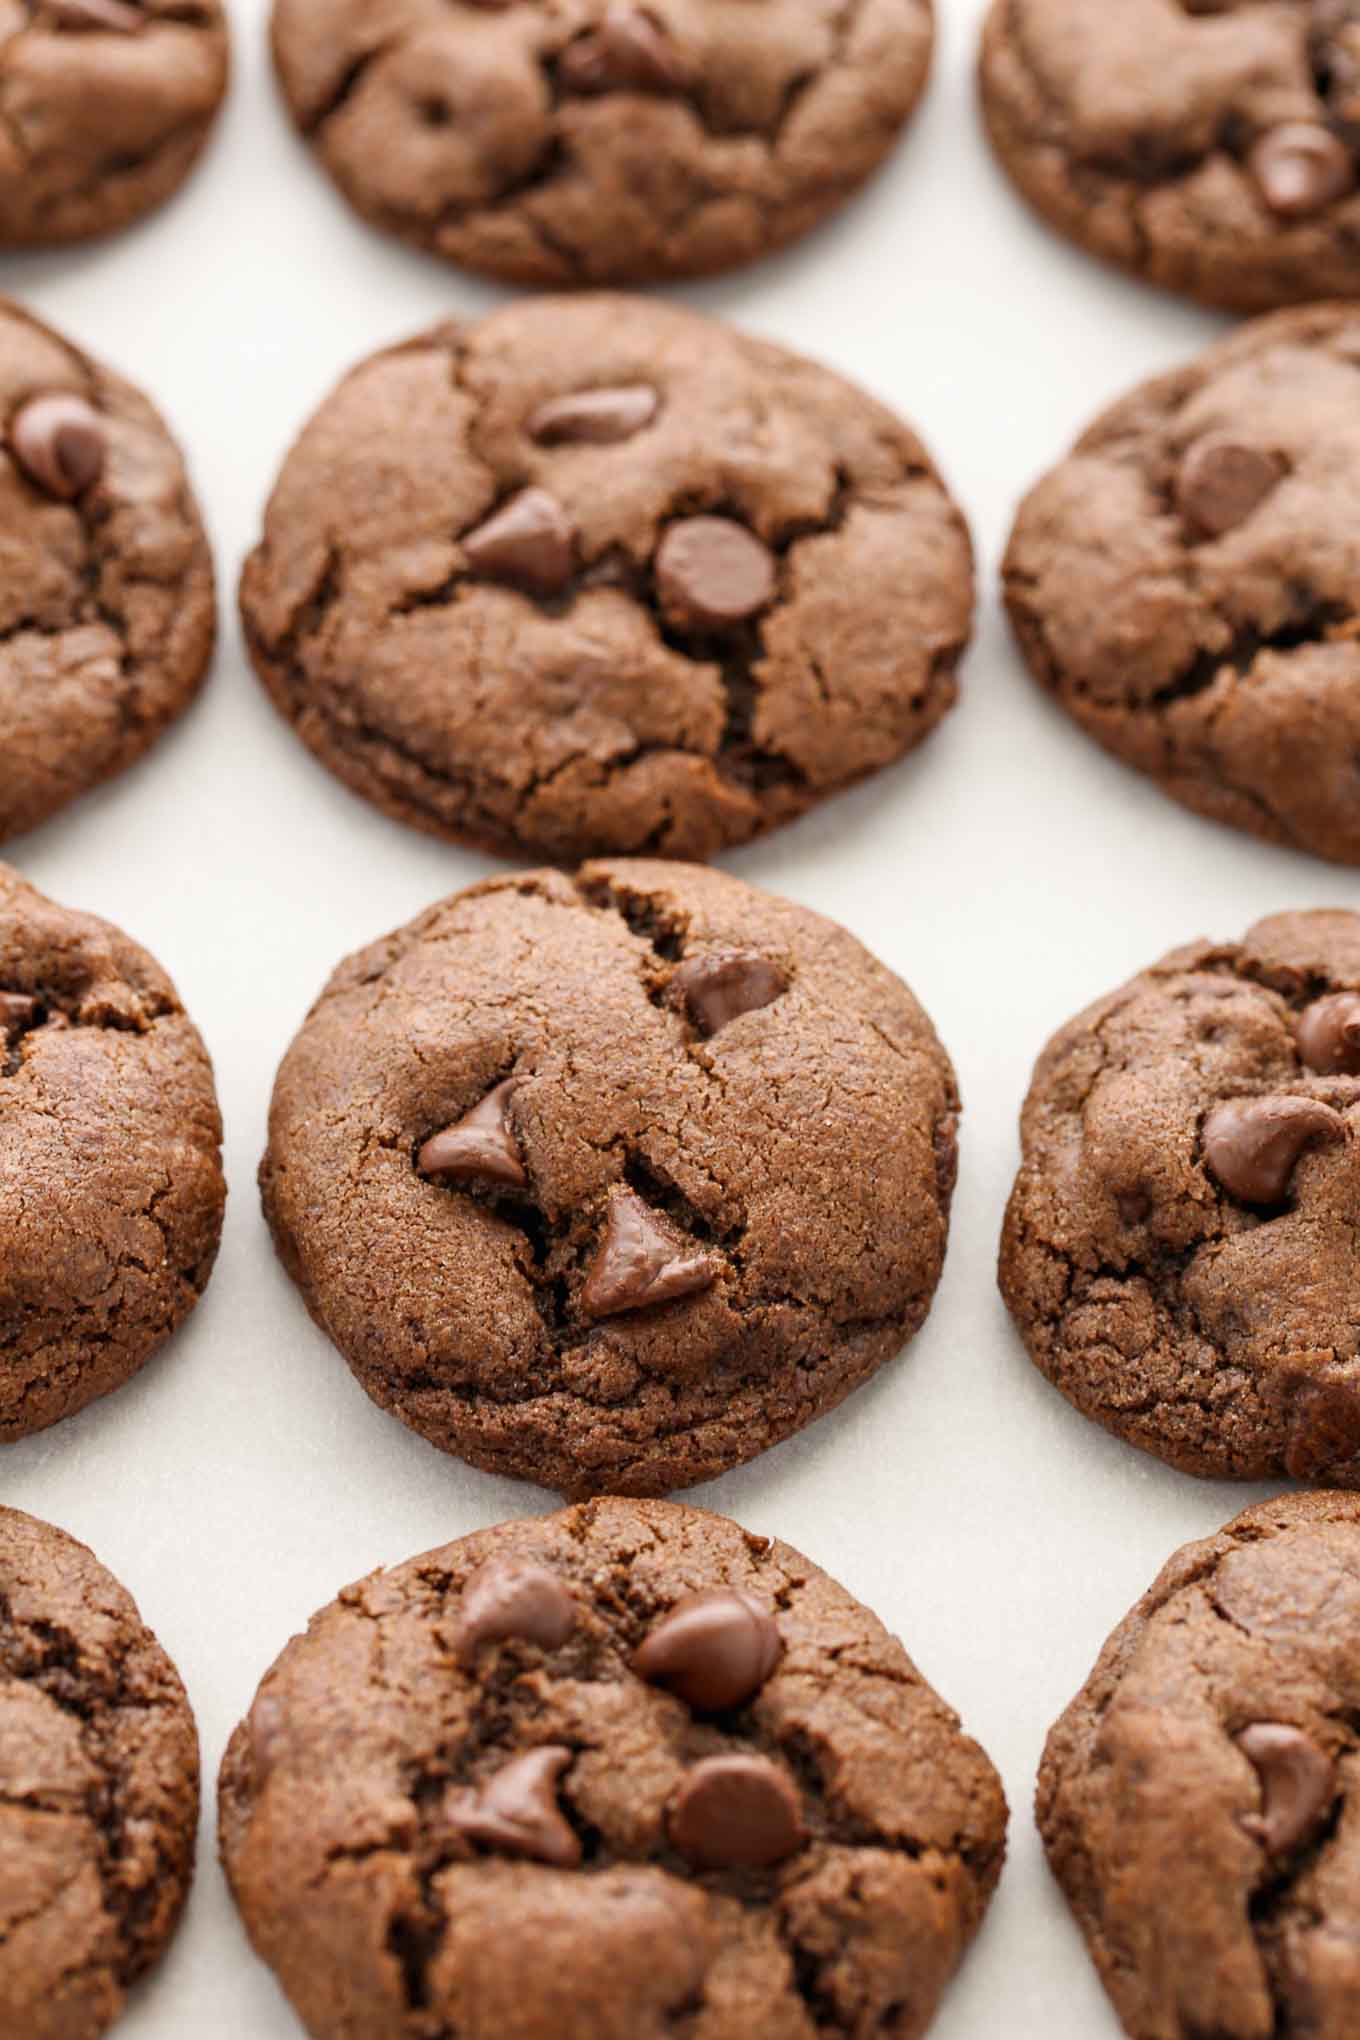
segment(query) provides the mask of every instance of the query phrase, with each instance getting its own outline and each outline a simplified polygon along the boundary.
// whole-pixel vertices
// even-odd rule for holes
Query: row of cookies
[[[831,1409],[895,1355],[925,1320],[943,1265],[957,1161],[958,1088],[930,1021],[903,983],[834,923],[701,866],[626,860],[496,878],[455,895],[339,965],[279,1067],[259,1180],[277,1250],[313,1314],[374,1400],[446,1452],[569,1495],[667,1493],[739,1465]],[[1005,1223],[1000,1284],[1033,1359],[1081,1411],[1191,1473],[1360,1484],[1360,1361],[1353,1303],[1354,1219],[1360,1152],[1360,914],[1340,910],[1276,915],[1237,941],[1182,947],[1062,1028],[1041,1055],[1023,1115],[1023,1158]],[[0,883],[0,1158],[26,1195],[6,1204],[0,1285],[5,1362],[0,1437],[19,1438],[74,1412],[129,1377],[189,1313],[209,1277],[221,1223],[220,1121],[205,1049],[162,970],[127,938],[3,873]]]
[[[789,819],[915,748],[950,710],[973,613],[972,553],[966,524],[917,436],[879,404],[826,369],[674,306],[600,296],[520,302],[473,326],[445,325],[361,363],[322,404],[284,463],[240,587],[248,649],[271,698],[316,755],[345,783],[403,822],[455,840],[572,863],[599,851],[704,858]],[[1021,505],[1005,561],[1005,598],[1029,667],[1087,732],[1200,813],[1340,862],[1360,863],[1360,626],[1350,545],[1360,384],[1360,308],[1290,310],[1249,326],[1110,409]],[[212,563],[181,460],[163,425],[140,394],[12,306],[0,310],[0,511],[11,555],[0,676],[10,767],[0,799],[0,837],[31,826],[144,751],[200,684],[213,646]]]
[[[219,1851],[245,1927],[313,2039],[638,2040],[920,2036],[979,1926],[1003,1868],[1008,1806],[993,1766],[878,1619],[791,1547],[675,1503],[608,1499],[479,1532],[349,1586],[282,1650],[227,1747],[219,1778]],[[1126,2031],[1136,2040],[1186,2033],[1347,2035],[1360,1984],[1356,1709],[1360,1704],[1360,1498],[1327,1492],[1258,1504],[1213,1537],[1177,1552],[1106,1645],[1086,1684],[1048,1735],[1035,1806],[1046,1849]],[[0,2029],[14,2037],[98,2040],[173,1935],[192,1876],[200,1792],[195,1722],[180,1677],[124,1590],[80,1543],[27,1515],[0,1509],[0,1590],[6,1610],[0,1728]]]

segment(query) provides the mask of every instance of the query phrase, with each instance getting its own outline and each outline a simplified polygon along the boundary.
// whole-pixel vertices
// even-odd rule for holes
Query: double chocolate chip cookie
[[[1335,305],[1280,313],[1240,330],[1184,368],[1143,385],[1106,412],[1028,496],[1019,513],[1005,560],[1005,599],[1030,670],[1089,734],[1189,808],[1268,840],[1360,865],[1360,607],[1351,537],[1360,505],[1360,309]]]
[[[521,302],[470,328],[447,325],[360,365],[321,408],[287,459],[241,585],[245,629],[255,665],[277,706],[336,775],[397,818],[447,837],[569,861],[599,850],[704,857],[790,818],[918,745],[955,701],[954,670],[971,629],[972,569],[968,532],[917,438],[874,401],[822,368],[677,308],[625,297]]]
[[[1360,295],[1360,0],[1123,0],[1095,7],[1086,0],[994,0],[984,36],[981,75],[984,114],[997,155],[1026,198],[1047,221],[1087,249],[1155,283],[1228,308],[1251,311],[1322,297]]]
[[[934,41],[932,0],[505,0],[278,0],[272,29],[276,64],[297,127],[350,202],[375,225],[462,266],[534,286],[636,282],[716,271],[752,260],[800,236],[846,201],[886,158],[925,86]]]
[[[1121,1437],[1192,1473],[1259,1480],[1283,1475],[1360,1488],[1360,1317],[1356,1305],[1356,1214],[1360,1183],[1360,914],[1325,911],[1279,915],[1255,925],[1240,943],[1196,943],[1176,951],[1061,1029],[1040,1057],[1022,1119],[1023,1159],[1005,1221],[1000,1270],[1002,1291],[1034,1361],[1078,1408]]]
[[[85,1547],[59,1530],[11,1509],[0,1509],[0,2030],[11,2040],[96,2040],[121,2013],[129,1987],[159,1959],[176,1926],[192,1876],[199,1803],[198,1747],[192,1713],[176,1671],[127,1594]]]
[[[142,394],[8,301],[0,300],[0,746],[0,840],[33,826],[140,757],[193,697],[209,663],[215,634],[214,577],[209,547],[180,452],[159,415]]]
[[[586,866],[575,880],[548,870],[489,882],[452,897],[339,967],[285,1058],[275,1086],[261,1188],[278,1249],[312,1311],[372,1398],[435,1443],[488,1470],[538,1481],[569,1494],[666,1492],[740,1464],[830,1409],[893,1355],[924,1320],[941,1270],[955,1170],[957,1095],[949,1062],[912,994],[845,932],[823,918],[705,869],[641,861]]]
[[[226,90],[229,58],[227,25],[218,0],[0,0],[0,248],[72,242],[120,229],[167,200],[191,172],[207,140]]]
[[[55,905],[0,864],[0,1442],[21,1438],[75,1412],[131,1377],[190,1313],[206,1283],[217,1252],[226,1195],[220,1161],[221,1126],[208,1056],[169,979],[148,954],[109,924]]]
[[[1037,1813],[1047,1850],[1123,2026],[1133,2040],[1350,2040],[1360,1993],[1360,1498],[1329,1493],[1287,1497],[1246,1511],[1212,1539],[1182,1548],[1108,1642],[1089,1680],[1050,1735],[1039,1778]]]
[[[482,1532],[351,1586],[282,1652],[229,1745],[219,1783],[222,1857],[249,1934],[315,2040],[412,2040],[456,2032],[462,2040],[698,2040],[808,2040],[812,2034],[911,2040],[922,2033],[981,1918],[1002,1866],[1007,1807],[994,1769],[876,1618],[791,1548],[690,1508],[612,1500]]]

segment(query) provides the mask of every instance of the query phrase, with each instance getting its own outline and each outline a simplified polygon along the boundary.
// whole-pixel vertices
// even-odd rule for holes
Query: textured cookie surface
[[[1140,2040],[1343,2040],[1354,2031],[1360,1981],[1360,1498],[1330,1493],[1285,1497],[1246,1511],[1215,1537],[1180,1550],[1106,1645],[1091,1677],[1050,1735],[1039,1778],[1037,1812],[1047,1851],[1127,2033]]]
[[[644,7],[606,0],[277,0],[272,35],[277,66],[297,126],[346,197],[373,223],[454,262],[520,283],[554,285],[641,281],[715,271],[754,259],[804,233],[849,198],[888,154],[925,84],[934,40],[931,0],[651,0]]]
[[[1062,1028],[1040,1057],[1022,1119],[1023,1160],[1007,1213],[1000,1268],[1002,1290],[1035,1362],[1077,1407],[1120,1436],[1191,1472],[1254,1479],[1282,1476],[1360,1487],[1360,1316],[1356,1309],[1355,1213],[1360,1184],[1360,916],[1342,910],[1280,915],[1253,927],[1240,944],[1199,942],[1178,950]]]
[[[414,2040],[455,2031],[462,2040],[747,2040],[811,2040],[819,2034],[910,2040],[924,2031],[1000,1873],[1007,1809],[994,1769],[875,1617],[789,1547],[679,1505],[610,1500],[480,1533],[358,1583],[317,1616],[275,1663],[227,1751],[220,1786],[222,1856],[247,1928],[315,2040],[361,2031],[368,2040]]]
[[[0,840],[31,827],[139,757],[190,701],[208,665],[216,626],[211,555],[179,450],[147,398],[9,302],[0,299],[0,726],[5,768],[0,778]]]
[[[31,0],[2,0],[0,7],[0,247],[77,241],[121,228],[166,200],[187,177],[203,147],[228,83],[228,35],[220,0]]]
[[[157,1960],[176,1925],[192,1875],[199,1797],[198,1749],[193,1719],[179,1676],[126,1593],[85,1547],[57,1529],[14,1510],[0,1508],[0,2031],[21,2040],[94,2040],[120,2015],[128,1987]]]
[[[1247,311],[1360,292],[1360,9],[1355,0],[1118,0],[1118,5],[1090,6],[1087,0],[995,0],[984,35],[981,76],[984,113],[997,154],[1025,196],[1049,222],[1091,251],[1154,282],[1214,304]]]
[[[277,1244],[310,1307],[372,1397],[426,1436],[478,1465],[576,1493],[665,1492],[746,1460],[830,1408],[888,1359],[923,1321],[941,1269],[955,1161],[956,1094],[951,1069],[926,1016],[903,985],[835,924],[714,872],[645,861],[587,866],[576,882],[550,871],[492,881],[455,896],[340,966],[287,1055],[276,1083],[261,1187]]]
[[[1022,504],[1005,561],[1005,597],[1030,669],[1087,732],[1186,806],[1265,838],[1345,863],[1360,863],[1360,616],[1350,539],[1360,499],[1360,308],[1329,306],[1281,313],[1242,329],[1183,369],[1140,387],[1106,413]]]
[[[193,1308],[209,1276],[220,1236],[225,1192],[220,1163],[221,1128],[209,1059],[168,978],[145,952],[106,922],[56,906],[0,865],[0,1441],[24,1436],[75,1412],[134,1374]]]
[[[790,817],[914,747],[954,702],[954,669],[971,626],[972,572],[968,534],[918,440],[877,404],[825,370],[682,310],[632,298],[518,303],[472,328],[443,327],[358,367],[323,406],[287,459],[241,589],[252,657],[276,703],[329,768],[392,815],[436,833],[571,860],[598,850],[703,857]]]

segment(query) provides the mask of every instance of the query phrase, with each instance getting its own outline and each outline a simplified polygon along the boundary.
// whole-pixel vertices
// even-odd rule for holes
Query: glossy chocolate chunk
[[[671,524],[658,549],[655,562],[656,589],[666,617],[680,628],[711,630],[730,628],[762,612],[774,597],[776,582],[774,557],[762,541],[741,524],[727,517],[699,516]]]
[[[1292,1095],[1230,1101],[1212,1110],[1205,1122],[1203,1139],[1206,1163],[1211,1173],[1232,1196],[1249,1205],[1273,1205],[1284,1201],[1294,1169],[1309,1144],[1339,1140],[1344,1132],[1344,1121],[1336,1111],[1316,1100]]]
[[[546,490],[530,486],[512,497],[489,519],[462,539],[463,551],[476,574],[513,585],[529,592],[551,594],[561,590],[573,571],[574,530],[561,504]]]
[[[1320,1074],[1360,1075],[1360,993],[1343,992],[1324,997],[1310,1004],[1298,1018],[1296,1033],[1300,1057],[1308,1068]]]
[[[569,44],[558,61],[558,79],[568,90],[584,93],[626,89],[666,93],[682,89],[691,75],[690,67],[658,18],[647,9],[625,4],[611,4],[607,9],[600,27]]]
[[[578,443],[611,444],[627,441],[652,422],[660,405],[656,390],[646,384],[630,384],[581,390],[545,401],[531,415],[527,427],[530,438],[543,445]]]
[[[597,1319],[657,1305],[704,1290],[713,1284],[719,1269],[719,1258],[682,1240],[659,1214],[655,1213],[632,1190],[616,1189],[611,1196],[604,1235],[588,1274],[580,1299],[585,1315]]]
[[[101,478],[106,452],[105,430],[99,415],[83,397],[60,391],[31,398],[12,418],[8,434],[11,450],[30,480],[50,495],[62,500],[73,500]]]
[[[1226,436],[1214,436],[1197,441],[1185,454],[1176,478],[1176,501],[1185,521],[1206,536],[1217,537],[1245,522],[1277,485],[1286,470],[1283,462],[1274,454]]]
[[[672,981],[678,988],[693,1021],[705,1035],[712,1036],[739,1015],[768,1006],[788,988],[785,974],[763,957],[744,952],[728,951],[687,959],[676,970]]]
[[[789,1775],[771,1760],[756,1755],[732,1754],[703,1760],[688,1771],[668,1810],[667,1825],[672,1846],[696,1869],[768,1868],[792,1855],[802,1846],[804,1831],[799,1795]]]
[[[509,1123],[508,1110],[514,1079],[508,1079],[497,1086],[461,1120],[426,1140],[418,1152],[417,1165],[423,1173],[488,1184],[494,1187],[524,1188],[528,1180],[518,1144]]]
[[[1273,1855],[1289,1852],[1308,1836],[1331,1804],[1337,1788],[1336,1771],[1331,1759],[1309,1736],[1291,1725],[1255,1722],[1236,1738],[1260,1778],[1262,1800],[1260,1812],[1242,1817],[1242,1826]]]
[[[467,1580],[458,1608],[457,1649],[460,1659],[469,1663],[484,1644],[520,1638],[551,1652],[562,1645],[575,1628],[579,1612],[577,1602],[559,1575],[542,1566],[519,1560],[492,1560],[483,1565]]]
[[[714,1590],[686,1595],[649,1634],[632,1659],[632,1670],[648,1683],[665,1687],[697,1712],[717,1713],[744,1706],[763,1686],[778,1663],[784,1646],[773,1617],[754,1596],[740,1591]]]
[[[1355,172],[1352,158],[1344,143],[1325,126],[1309,122],[1288,122],[1267,131],[1253,146],[1246,161],[1266,205],[1280,217],[1292,219],[1313,216],[1349,193],[1354,188]]]
[[[450,1794],[444,1809],[447,1824],[466,1839],[495,1852],[564,1868],[575,1867],[581,1860],[581,1843],[561,1813],[556,1796],[556,1784],[574,1759],[570,1748],[548,1745],[511,1760],[479,1786]]]

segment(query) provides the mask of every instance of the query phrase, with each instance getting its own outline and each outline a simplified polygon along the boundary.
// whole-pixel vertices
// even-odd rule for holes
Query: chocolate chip
[[[524,1188],[528,1180],[519,1147],[508,1120],[508,1108],[515,1080],[508,1079],[492,1089],[479,1104],[457,1122],[427,1139],[418,1152],[417,1167],[426,1174],[448,1176],[460,1181],[480,1181],[497,1187]]]
[[[729,518],[701,516],[671,524],[656,553],[655,572],[658,594],[669,620],[683,628],[722,629],[742,622],[765,608],[773,598],[776,584],[774,559],[766,546],[744,526]]]
[[[735,1590],[713,1590],[685,1595],[650,1633],[632,1658],[632,1670],[646,1682],[666,1688],[696,1711],[717,1713],[743,1706],[762,1688],[782,1656],[783,1646],[776,1622],[755,1596]]]
[[[787,989],[788,980],[782,971],[762,957],[743,952],[727,951],[688,959],[675,971],[672,982],[678,989],[693,1020],[704,1034],[711,1037],[740,1015],[767,1007]]]
[[[1308,122],[1289,122],[1266,132],[1254,145],[1247,158],[1248,167],[1266,204],[1278,215],[1291,219],[1312,216],[1352,191],[1355,179],[1352,157],[1343,143],[1325,126]]]
[[[574,530],[558,500],[545,490],[534,486],[522,490],[461,541],[466,558],[477,573],[535,592],[553,593],[563,588],[573,570]]]
[[[545,1567],[527,1561],[493,1560],[478,1568],[468,1580],[459,1603],[456,1651],[461,1661],[470,1662],[483,1644],[521,1638],[547,1651],[558,1649],[574,1631],[579,1613],[578,1604],[560,1577]]]
[[[70,501],[94,484],[103,472],[106,449],[105,429],[99,415],[85,399],[70,393],[52,393],[30,399],[11,420],[8,438],[13,454],[30,479],[50,495]]]
[[[1250,1725],[1236,1739],[1258,1775],[1262,1796],[1261,1812],[1241,1817],[1241,1825],[1273,1855],[1289,1852],[1307,1837],[1331,1803],[1336,1791],[1335,1766],[1323,1750],[1306,1734],[1290,1725],[1263,1722]]]
[[[1221,435],[1198,440],[1183,457],[1175,483],[1177,505],[1185,521],[1207,536],[1219,536],[1245,522],[1277,485],[1287,469],[1279,456]]]
[[[570,43],[559,58],[558,77],[563,87],[578,92],[598,92],[621,88],[665,92],[681,90],[692,76],[691,67],[652,13],[634,6],[616,4],[608,7],[600,27]]]
[[[46,13],[59,27],[76,31],[102,31],[126,34],[134,33],[145,25],[147,17],[140,8],[126,4],[124,0],[47,0]]]
[[[38,1000],[28,995],[0,991],[0,1037],[10,1042],[32,1027],[38,1018],[41,1010]]]
[[[801,1847],[804,1833],[799,1796],[789,1776],[772,1761],[756,1755],[735,1754],[705,1759],[686,1774],[667,1812],[669,1838],[678,1852],[695,1868],[768,1867],[789,1857]]]
[[[1344,992],[1323,997],[1306,1008],[1297,1023],[1297,1042],[1301,1058],[1308,1068],[1321,1074],[1360,1075],[1360,993]]]
[[[652,422],[660,403],[656,390],[645,384],[632,384],[581,390],[546,401],[533,412],[526,427],[532,440],[547,445],[567,443],[612,444],[628,440]]]
[[[585,1315],[596,1319],[653,1306],[709,1288],[716,1279],[719,1263],[714,1255],[691,1247],[672,1231],[666,1222],[630,1190],[618,1188],[611,1195],[604,1235],[580,1297]]]
[[[574,1757],[570,1748],[548,1745],[511,1760],[481,1785],[450,1794],[443,1809],[447,1824],[465,1838],[500,1853],[566,1868],[577,1866],[581,1859],[581,1844],[559,1809],[555,1787]]]
[[[1317,1100],[1296,1096],[1233,1100],[1214,1109],[1203,1126],[1205,1157],[1210,1171],[1230,1194],[1247,1204],[1268,1206],[1283,1202],[1294,1169],[1307,1145],[1315,1141],[1336,1141],[1345,1134],[1342,1116]]]

